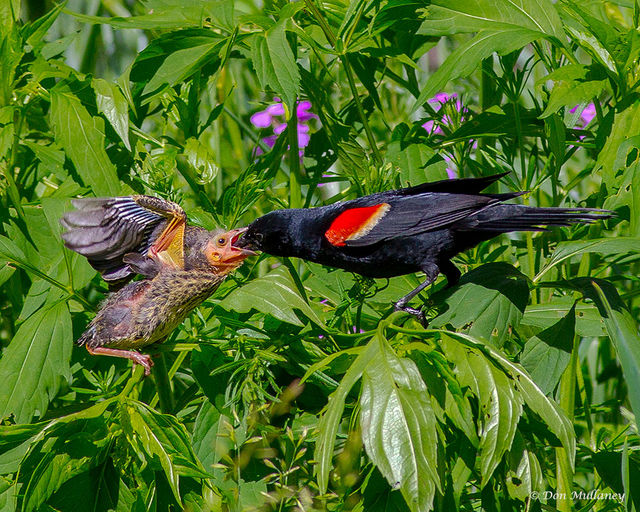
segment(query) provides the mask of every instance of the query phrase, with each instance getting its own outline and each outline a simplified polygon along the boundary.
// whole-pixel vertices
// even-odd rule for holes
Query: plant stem
[[[326,21],[324,17],[312,0],[305,0],[305,5],[319,24],[325,35],[330,43],[336,51],[344,67],[351,92],[353,96],[357,111],[364,128],[368,141],[373,153],[375,165],[381,165],[382,158],[377,147],[373,133],[369,124],[360,100],[348,55],[343,48],[338,50],[337,45],[338,41],[331,28]]]
[[[290,208],[299,208],[302,206],[301,189],[299,181],[300,171],[300,161],[298,141],[297,108],[297,102],[294,102],[287,125],[287,133],[289,145],[289,198]]]
[[[155,381],[160,408],[161,412],[169,414],[173,412],[173,399],[170,380],[168,374],[166,362],[166,356],[164,353],[160,353],[158,357],[156,358],[153,371],[153,376]]]

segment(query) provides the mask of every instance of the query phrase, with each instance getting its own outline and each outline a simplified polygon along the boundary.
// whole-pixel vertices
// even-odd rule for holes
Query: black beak
[[[247,237],[245,231],[246,231],[246,227],[244,231],[240,233],[232,239],[231,246],[238,249],[249,250],[254,250],[257,248],[251,242],[250,237]]]

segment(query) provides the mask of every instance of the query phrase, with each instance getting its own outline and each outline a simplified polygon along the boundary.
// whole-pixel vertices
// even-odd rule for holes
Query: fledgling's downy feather
[[[150,357],[133,350],[161,341],[198,305],[214,292],[223,280],[253,252],[233,247],[233,243],[244,230],[235,230],[225,233],[220,230],[212,231],[186,225],[186,214],[177,204],[158,198],[147,196],[78,199],[72,202],[78,210],[67,212],[61,222],[67,231],[62,235],[67,247],[87,257],[92,266],[101,272],[106,282],[113,283],[120,289],[109,295],[92,321],[78,340],[92,354],[124,357],[144,366],[147,375],[152,365]],[[137,274],[143,276],[144,280],[128,282]]]

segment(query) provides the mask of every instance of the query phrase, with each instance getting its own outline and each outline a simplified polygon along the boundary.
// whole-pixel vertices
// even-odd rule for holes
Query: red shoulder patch
[[[367,207],[355,208],[347,210],[334,219],[331,225],[325,234],[325,238],[334,246],[345,246],[347,241],[357,239],[365,235],[371,231],[384,216],[390,208],[390,204],[385,203],[380,204]]]

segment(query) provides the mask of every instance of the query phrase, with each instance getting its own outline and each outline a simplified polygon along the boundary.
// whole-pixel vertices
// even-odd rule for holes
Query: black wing
[[[444,193],[425,193],[419,195],[397,198],[389,202],[389,208],[379,218],[371,228],[360,230],[359,234],[347,238],[344,242],[345,246],[356,247],[370,245],[393,238],[408,236],[444,228],[482,210],[488,206],[496,203],[501,200],[485,195],[468,195]],[[349,211],[347,209],[341,216]]]
[[[106,281],[118,281],[132,277],[136,273],[123,259],[127,253],[136,253],[142,255],[162,253],[165,261],[170,261],[175,267],[183,267],[183,240],[186,215],[180,206],[173,202],[150,196],[137,195],[137,196],[106,198],[85,198],[71,201],[77,210],[66,213],[60,223],[68,230],[62,236],[66,247],[85,256],[93,267],[100,272]]]

